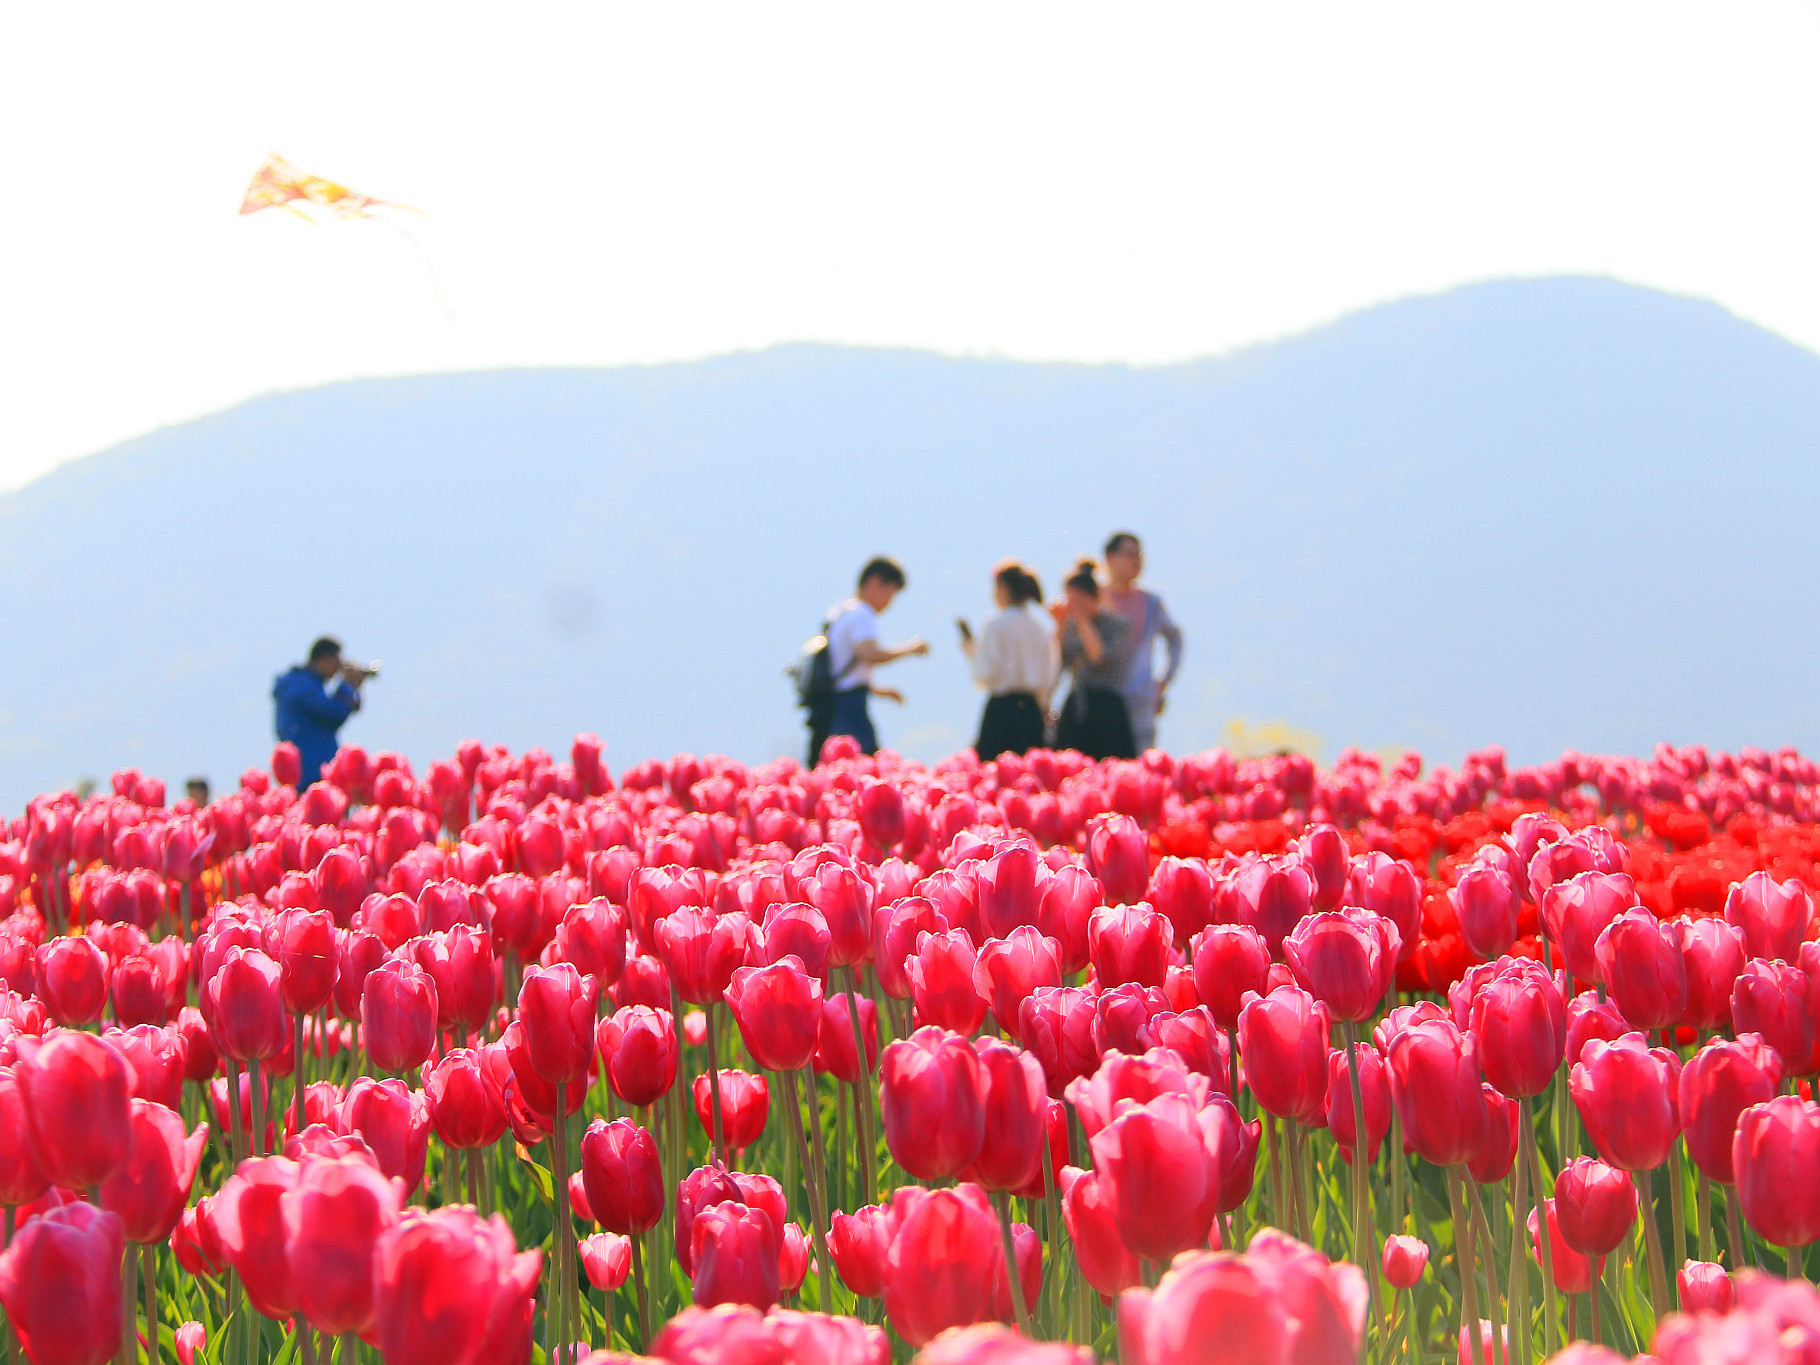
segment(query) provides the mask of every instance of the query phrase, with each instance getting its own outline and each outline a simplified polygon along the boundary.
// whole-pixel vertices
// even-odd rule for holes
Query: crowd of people
[[[956,622],[974,680],[987,696],[974,747],[983,760],[1049,745],[1080,751],[1093,759],[1134,758],[1155,744],[1157,721],[1182,658],[1183,634],[1158,595],[1139,585],[1145,561],[1139,537],[1123,530],[1107,539],[1101,560],[1082,559],[1064,581],[1062,595],[1045,608],[1042,584],[1031,567],[1014,560],[1001,561],[991,572],[996,609],[976,634],[967,619]],[[876,670],[903,658],[928,654],[930,646],[919,638],[891,646],[881,641],[879,619],[909,581],[900,563],[880,556],[863,565],[853,596],[836,605],[800,667],[798,689],[810,733],[808,760],[815,764],[829,738],[848,735],[869,755],[878,745],[869,703],[875,697],[902,702],[899,692],[874,680]],[[314,641],[305,660],[278,676],[273,687],[276,738],[297,746],[304,784],[314,782],[339,746],[338,731],[362,706],[362,689],[378,669],[345,659],[340,641],[326,636]],[[189,796],[206,805],[207,782],[196,777]]]
[[[1128,531],[1109,537],[1101,561],[1082,559],[1064,582],[1062,596],[1043,610],[1044,590],[1032,568],[1011,559],[994,566],[992,584],[997,609],[976,634],[965,619],[956,622],[975,682],[988,695],[974,746],[982,760],[1050,745],[1079,751],[1095,759],[1134,758],[1155,744],[1157,721],[1182,658],[1183,634],[1158,595],[1138,585],[1144,565],[1141,541]],[[829,738],[848,735],[868,754],[878,747],[869,707],[872,696],[901,701],[896,691],[873,681],[877,667],[929,651],[920,638],[889,646],[880,641],[879,619],[908,581],[898,562],[880,556],[862,567],[854,596],[836,605],[821,636],[811,646],[812,663],[799,685],[810,731],[808,758],[814,764]],[[1054,698],[1065,678],[1068,690],[1058,703]]]

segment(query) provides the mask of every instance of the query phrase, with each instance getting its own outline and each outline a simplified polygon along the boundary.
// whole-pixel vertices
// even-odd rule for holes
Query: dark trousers
[[[1022,755],[1031,749],[1041,747],[1045,740],[1045,720],[1043,709],[1034,695],[1026,691],[994,695],[989,698],[984,709],[975,749],[981,761],[989,761],[1007,752]]]
[[[877,739],[868,708],[870,688],[866,685],[835,692],[824,711],[811,719],[808,759],[811,768],[819,761],[822,747],[829,738],[838,735],[852,736],[857,740],[863,753],[870,755],[877,752]]]
[[[1109,758],[1133,759],[1138,756],[1125,699],[1118,692],[1097,688],[1077,689],[1072,691],[1059,716],[1056,739],[1057,749],[1074,749],[1097,761]]]

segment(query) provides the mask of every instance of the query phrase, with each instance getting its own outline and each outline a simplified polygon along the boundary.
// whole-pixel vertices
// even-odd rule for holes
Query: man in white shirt
[[[834,692],[828,704],[811,711],[809,762],[815,764],[827,739],[838,734],[854,737],[865,754],[876,753],[877,742],[868,704],[871,694],[902,703],[902,696],[894,689],[873,685],[873,668],[905,657],[928,654],[927,643],[918,638],[891,647],[879,643],[878,617],[908,583],[902,567],[893,560],[882,556],[869,560],[860,573],[856,594],[833,609],[827,634]]]

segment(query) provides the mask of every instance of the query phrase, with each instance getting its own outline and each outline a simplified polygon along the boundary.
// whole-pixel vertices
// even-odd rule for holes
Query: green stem
[[[1471,1358],[1478,1360],[1479,1318],[1476,1294],[1472,1231],[1461,1190],[1462,1179],[1461,1167],[1449,1166],[1445,1173],[1454,1233],[1454,1254],[1460,1287],[1461,1334],[1470,1345]]]
[[[992,1201],[998,1213],[1015,1324],[1020,1335],[1029,1336],[1028,1313],[1017,1263],[1008,1195],[1002,1191],[994,1191]]]
[[[817,1185],[808,1147],[794,1070],[780,1073],[783,1084],[785,1106],[793,1128],[795,1144],[803,1171],[814,1230],[813,1248],[815,1255],[819,1288],[818,1308],[825,1313],[832,1312],[832,1284],[826,1247],[829,1225],[828,1211],[822,1193]]]

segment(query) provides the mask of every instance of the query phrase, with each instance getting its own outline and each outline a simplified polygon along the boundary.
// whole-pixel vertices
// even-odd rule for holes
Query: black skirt
[[[1014,692],[991,696],[985,705],[975,749],[981,761],[989,761],[1007,752],[1022,755],[1031,749],[1041,747],[1045,741],[1045,719],[1042,707],[1032,693]]]
[[[1059,715],[1055,746],[1060,749],[1074,749],[1097,761],[1109,758],[1136,759],[1136,744],[1125,699],[1115,691],[1097,688],[1081,688],[1077,686],[1071,692]]]

